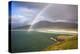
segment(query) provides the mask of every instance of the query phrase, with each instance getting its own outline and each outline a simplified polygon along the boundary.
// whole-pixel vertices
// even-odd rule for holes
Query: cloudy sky
[[[11,14],[10,16],[11,18],[11,22],[12,26],[18,26],[31,25],[40,21],[43,20],[54,22],[60,22],[73,23],[77,23],[77,6],[75,5],[69,5],[55,4],[40,3],[25,2],[10,2],[11,12],[10,10]]]
[[[11,5],[11,22],[12,26],[21,26],[29,24],[31,24],[31,23],[35,17],[46,4],[42,4],[32,3],[18,2],[12,2],[10,3]]]

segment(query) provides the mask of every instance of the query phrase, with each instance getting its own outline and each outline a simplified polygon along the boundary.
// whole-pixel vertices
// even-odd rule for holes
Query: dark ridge
[[[78,25],[75,23],[71,23],[59,22],[53,22],[45,21],[41,21],[37,23],[33,26],[34,29],[43,28],[47,28],[60,29],[77,29]]]

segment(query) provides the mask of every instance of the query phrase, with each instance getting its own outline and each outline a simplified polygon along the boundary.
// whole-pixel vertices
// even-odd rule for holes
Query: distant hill
[[[11,29],[29,29],[30,25],[25,25],[23,26],[11,27]]]
[[[53,22],[45,21],[41,21],[37,23],[32,27],[35,29],[43,28],[47,28],[60,29],[77,29],[77,26],[79,26],[75,23],[71,23],[59,22]]]
[[[77,30],[77,26],[79,26],[75,23],[71,23],[59,22],[54,22],[44,21],[40,21],[38,22],[35,24],[34,24],[32,28],[35,29],[47,28],[50,29],[66,29]],[[23,25],[25,26],[20,26],[10,27],[13,29],[29,29],[30,25]]]

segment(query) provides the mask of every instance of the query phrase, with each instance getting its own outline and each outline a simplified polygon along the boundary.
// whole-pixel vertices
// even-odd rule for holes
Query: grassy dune
[[[44,49],[45,50],[63,50],[66,49],[64,50],[69,49],[77,49],[78,47],[78,40],[77,36],[70,37],[70,39],[68,36],[64,36],[66,37],[65,41],[61,42],[58,42]],[[67,37],[68,37],[68,38],[67,39]]]

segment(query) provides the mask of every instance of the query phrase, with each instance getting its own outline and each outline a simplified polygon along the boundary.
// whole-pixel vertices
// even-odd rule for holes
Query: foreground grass
[[[45,50],[63,50],[66,49],[64,50],[69,49],[77,49],[78,47],[78,40],[77,36],[74,36],[74,37],[66,39],[66,40],[62,42],[58,42],[44,49]]]

